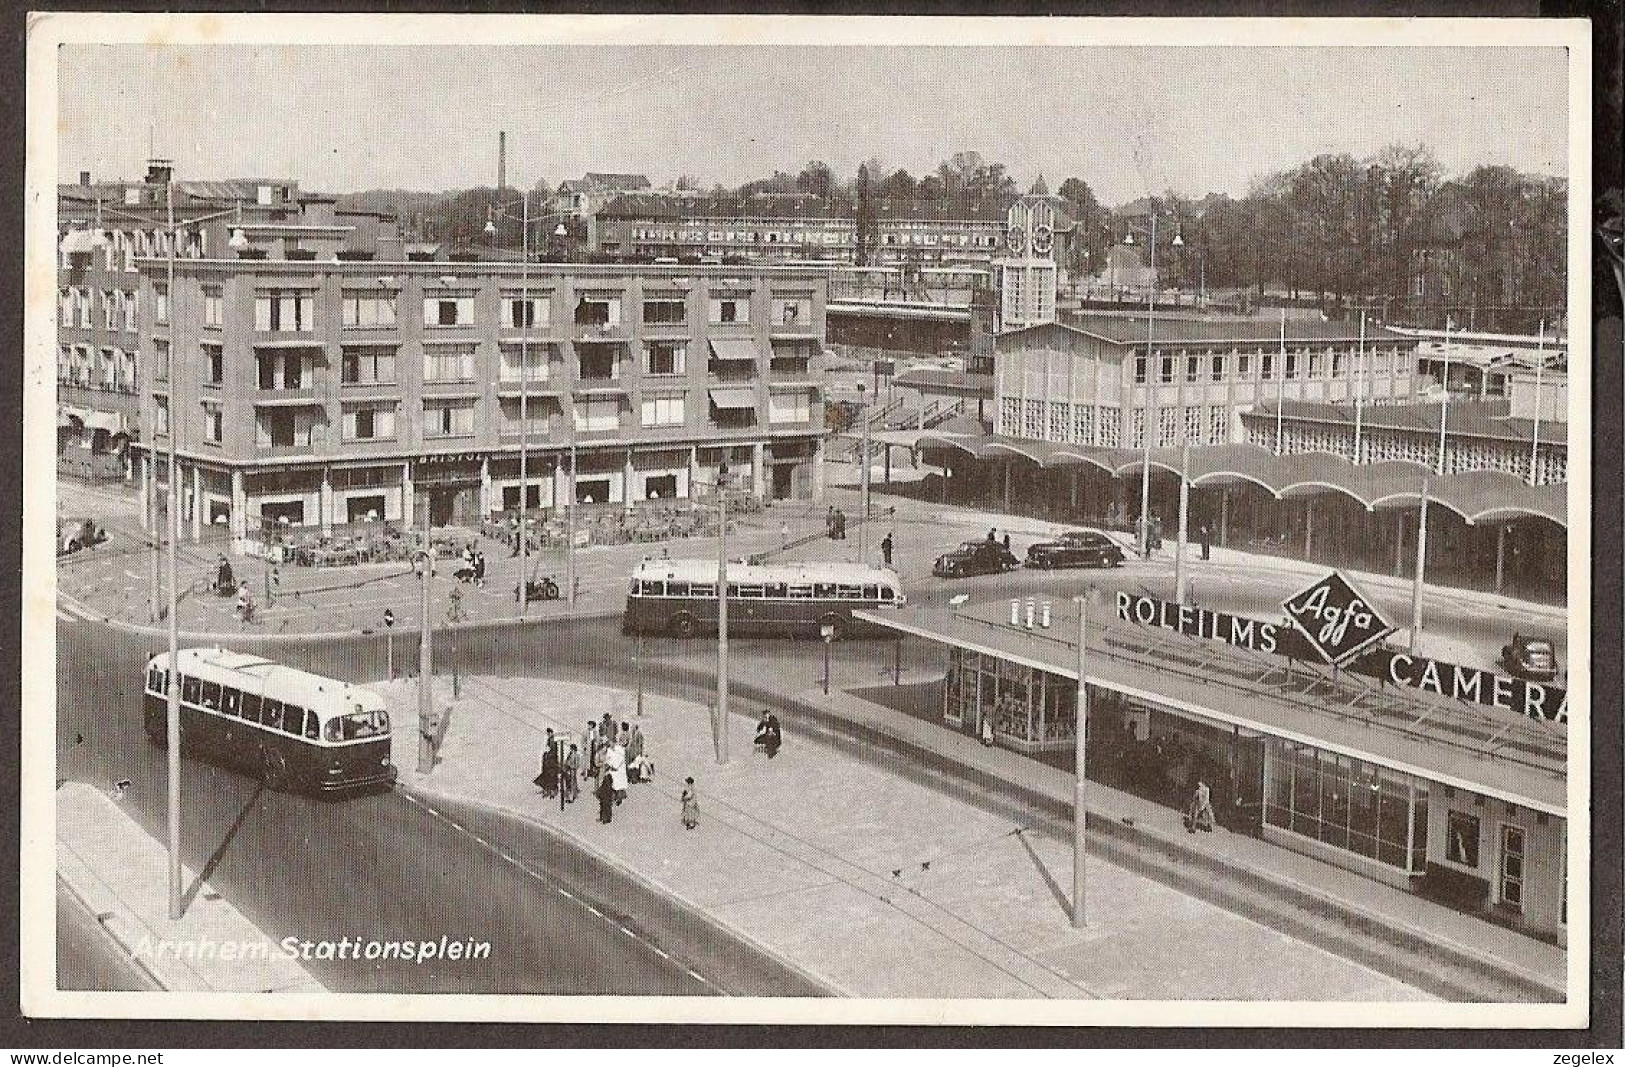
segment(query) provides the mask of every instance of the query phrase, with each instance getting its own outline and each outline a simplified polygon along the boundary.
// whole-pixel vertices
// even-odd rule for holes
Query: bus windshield
[[[325,739],[330,742],[349,741],[388,735],[390,731],[388,713],[382,710],[361,711],[337,717],[328,721],[325,726]]]

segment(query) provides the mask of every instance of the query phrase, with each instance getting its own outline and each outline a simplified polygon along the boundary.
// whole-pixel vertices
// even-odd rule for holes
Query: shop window
[[[1478,816],[1451,810],[1447,814],[1447,858],[1452,862],[1477,869],[1479,862],[1479,842],[1480,822]]]
[[[1523,907],[1523,897],[1525,846],[1524,830],[1516,825],[1503,825],[1501,829],[1499,885],[1501,902],[1508,907],[1521,911]]]

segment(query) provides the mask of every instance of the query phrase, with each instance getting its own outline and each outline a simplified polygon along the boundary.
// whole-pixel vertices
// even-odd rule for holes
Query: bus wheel
[[[674,618],[672,626],[675,636],[686,639],[693,637],[696,631],[695,620],[691,614],[684,612]]]
[[[281,753],[271,749],[261,749],[261,780],[268,789],[279,790],[285,783],[287,776],[287,770],[285,758]]]

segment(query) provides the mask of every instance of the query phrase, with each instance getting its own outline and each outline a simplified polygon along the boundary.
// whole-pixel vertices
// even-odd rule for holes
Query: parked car
[[[1020,565],[1016,557],[999,542],[981,541],[967,541],[957,548],[938,557],[933,566],[933,574],[940,577],[964,577],[1005,572]]]
[[[1025,566],[1029,568],[1047,569],[1084,566],[1111,567],[1122,565],[1125,557],[1122,548],[1106,534],[1093,530],[1076,530],[1062,533],[1057,540],[1033,544],[1026,553]]]
[[[1510,642],[1501,650],[1501,663],[1508,673],[1521,678],[1543,682],[1555,680],[1558,672],[1556,652],[1552,642],[1546,639],[1515,634]]]
[[[67,555],[100,543],[106,539],[105,530],[91,519],[66,519],[59,521],[58,530],[57,555]]]

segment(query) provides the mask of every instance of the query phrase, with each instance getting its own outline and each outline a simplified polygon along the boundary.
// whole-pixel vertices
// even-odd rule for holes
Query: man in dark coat
[[[1210,527],[1206,523],[1202,523],[1199,528],[1199,539],[1201,551],[1201,559],[1204,561],[1210,561],[1211,539]]]
[[[893,542],[892,535],[889,531],[881,541],[880,548],[884,567],[891,568],[893,560],[893,551],[894,547]]]
[[[616,796],[616,791],[610,775],[606,770],[599,778],[595,793],[599,803],[599,821],[604,824],[608,824],[612,822]]]

